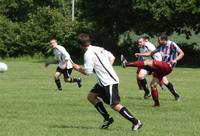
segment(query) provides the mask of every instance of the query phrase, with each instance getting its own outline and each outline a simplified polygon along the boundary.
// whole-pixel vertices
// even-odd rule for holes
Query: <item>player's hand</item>
[[[172,60],[171,63],[172,65],[178,62],[176,61],[178,60]]]
[[[135,53],[135,57],[137,57],[141,56],[140,53]]]
[[[80,67],[78,64],[73,63],[73,69],[76,69],[74,70],[79,71]]]

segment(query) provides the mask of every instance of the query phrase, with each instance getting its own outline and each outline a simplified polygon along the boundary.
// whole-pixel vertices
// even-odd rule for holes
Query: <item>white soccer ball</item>
[[[0,72],[2,73],[7,71],[8,67],[5,63],[1,62],[0,63]]]

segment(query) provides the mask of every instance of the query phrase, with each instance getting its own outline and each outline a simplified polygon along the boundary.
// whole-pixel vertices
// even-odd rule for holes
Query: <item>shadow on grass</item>
[[[69,125],[53,125],[49,127],[52,128],[59,128],[66,129],[64,128],[69,129],[88,129],[86,130],[93,129],[97,129],[97,127],[87,126],[83,126]]]

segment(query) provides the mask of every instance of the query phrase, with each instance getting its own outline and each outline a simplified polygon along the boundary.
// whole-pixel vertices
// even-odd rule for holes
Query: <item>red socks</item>
[[[154,101],[154,105],[155,107],[159,107],[160,106],[159,97],[158,90],[156,89],[152,89],[151,94],[152,92],[152,97]]]
[[[142,61],[135,61],[133,62],[127,62],[126,65],[128,67],[132,67],[130,66],[135,67],[143,67],[144,66],[144,62]]]

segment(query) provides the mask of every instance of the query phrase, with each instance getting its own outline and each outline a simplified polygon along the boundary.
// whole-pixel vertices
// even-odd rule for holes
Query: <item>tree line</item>
[[[55,35],[60,43],[66,47],[73,56],[77,57],[81,54],[81,50],[76,45],[76,35],[81,32],[86,32],[92,35],[95,44],[102,46],[107,49],[111,49],[115,54],[119,54],[124,51],[124,46],[135,44],[133,38],[126,38],[131,36],[130,32],[136,35],[146,34],[154,38],[159,33],[165,31],[170,35],[175,32],[179,34],[185,34],[185,38],[188,39],[192,36],[199,33],[200,29],[200,0],[167,0],[163,1],[157,0],[98,0],[75,0],[75,20],[72,22],[71,11],[71,0],[0,0],[0,57],[15,57],[27,55],[33,56],[36,55],[48,56],[50,53],[48,46],[48,41],[50,36]],[[189,49],[198,53],[200,49],[199,43],[188,44],[186,42],[183,47]],[[131,53],[136,49],[128,48],[127,53]]]

